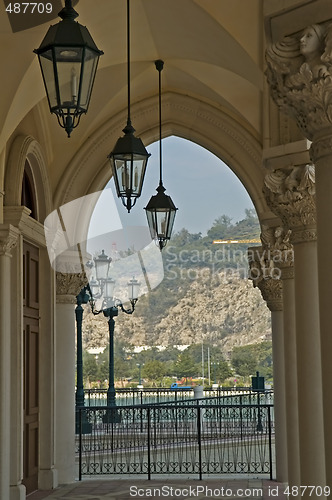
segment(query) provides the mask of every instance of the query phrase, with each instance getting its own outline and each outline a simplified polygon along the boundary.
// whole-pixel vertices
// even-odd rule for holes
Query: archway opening
[[[173,237],[163,252],[163,280],[138,301],[135,314],[131,318],[118,316],[116,339],[131,352],[132,369],[127,362],[128,374],[122,373],[122,378],[128,381],[138,369],[133,349],[144,346],[203,345],[205,360],[197,369],[196,378],[203,377],[210,383],[217,377],[212,368],[217,361],[216,352],[227,361],[230,370],[227,384],[249,383],[249,374],[254,375],[259,368],[270,380],[272,376],[270,314],[259,292],[247,278],[247,247],[253,245],[250,240],[259,240],[259,224],[253,204],[245,188],[229,167],[213,154],[196,144],[178,137],[171,136],[163,140],[164,186],[179,209],[176,218]],[[158,143],[153,143],[147,149],[151,153],[142,196],[137,202],[132,212],[128,215],[120,200],[116,198],[112,180],[108,183],[97,204],[90,223],[88,250],[94,256],[103,250],[115,260],[129,257],[132,248],[117,248],[117,241],[110,236],[107,248],[102,246],[96,235],[106,232],[111,228],[115,206],[123,227],[135,225],[139,227],[147,226],[144,207],[158,185],[159,177]],[[231,362],[233,347],[263,343],[267,349],[255,365],[253,348],[251,352],[251,364],[246,370],[241,366],[241,353],[238,353],[236,369]],[[86,350],[92,350],[98,347],[90,332],[96,331],[96,338],[102,339],[103,347],[107,348],[107,329],[100,317],[93,328],[87,320],[86,327]],[[219,239],[245,239],[246,243],[224,245],[213,242]],[[171,384],[172,371],[167,375],[161,383]]]

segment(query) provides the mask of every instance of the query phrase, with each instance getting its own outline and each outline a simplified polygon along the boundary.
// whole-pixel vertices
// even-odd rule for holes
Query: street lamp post
[[[142,365],[141,363],[137,363],[137,365],[139,369],[139,386],[137,387],[141,388],[142,386],[141,370]]]
[[[127,314],[133,314],[138,297],[138,293],[140,284],[134,278],[127,282],[129,299],[132,308],[125,309],[121,301],[117,300],[114,296],[115,281],[109,275],[110,264],[112,259],[107,256],[104,251],[94,260],[94,264],[96,276],[96,280],[92,280],[87,287],[89,292],[92,313],[96,315],[102,312],[104,316],[108,318],[109,334],[109,383],[107,393],[107,406],[109,410],[102,421],[115,423],[120,421],[120,416],[116,410],[116,397],[114,371],[114,335],[115,323],[114,319],[118,314],[118,309]],[[102,301],[100,310],[96,309],[96,301],[100,299]],[[89,265],[92,269],[93,264]]]
[[[115,322],[113,318],[118,315],[118,311],[117,307],[110,307],[104,311],[104,316],[108,317],[109,335],[109,384],[107,392],[107,406],[112,407],[116,406],[115,378],[114,375],[114,334]]]
[[[84,287],[77,296],[77,305],[75,310],[77,337],[77,343],[76,347],[77,351],[77,377],[75,401],[76,405],[75,433],[89,434],[92,430],[92,426],[90,422],[88,422],[85,411],[79,416],[79,408],[85,407],[85,399],[83,379],[83,361],[82,338],[82,332],[83,310],[82,304],[86,304],[89,300],[89,296],[86,292],[86,287]]]

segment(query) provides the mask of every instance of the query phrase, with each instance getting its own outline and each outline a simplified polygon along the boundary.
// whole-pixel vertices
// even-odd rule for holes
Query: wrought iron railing
[[[160,403],[166,403],[172,401],[182,401],[194,398],[194,393],[193,389],[147,388],[142,389],[134,388],[116,388],[117,402],[120,406],[130,405]],[[252,391],[251,387],[224,388],[220,388],[214,389],[207,389],[203,391],[206,397],[218,397],[220,401],[226,404],[240,404],[244,403],[257,404],[257,392]],[[107,389],[85,389],[85,406],[102,406],[106,405],[107,397]],[[273,391],[265,391],[259,395],[262,403],[273,403]]]
[[[272,460],[274,427],[273,406],[269,404],[220,404],[216,397],[214,402],[203,400],[174,404],[129,406],[121,406],[114,408],[100,407],[78,408],[79,433],[77,439],[78,476],[113,474],[146,474],[150,480],[152,474],[197,474],[201,480],[203,474],[268,474],[272,480]],[[84,420],[91,424],[89,433],[82,433]]]

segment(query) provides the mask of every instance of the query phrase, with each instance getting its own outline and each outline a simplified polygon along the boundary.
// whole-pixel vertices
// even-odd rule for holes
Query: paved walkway
[[[283,494],[284,486],[277,482],[264,479],[249,479],[245,478],[237,479],[206,479],[201,481],[193,479],[172,479],[168,478],[148,481],[144,479],[139,479],[126,477],[122,479],[91,479],[64,486],[51,491],[39,491],[27,496],[28,500],[40,500],[44,499],[51,500],[127,500],[155,498],[182,499],[198,498],[200,500],[229,498],[235,500],[244,499],[267,500],[288,498]]]

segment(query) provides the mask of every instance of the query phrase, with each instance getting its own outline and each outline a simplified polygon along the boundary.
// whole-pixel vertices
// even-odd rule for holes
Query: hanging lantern
[[[148,159],[150,155],[146,150],[141,140],[134,136],[134,129],[129,122],[123,130],[125,135],[118,139],[115,146],[109,156],[112,172],[114,178],[117,196],[121,198],[122,202],[129,212],[136,202],[137,198],[141,195],[142,188]]]
[[[128,111],[127,124],[123,131],[125,135],[119,138],[109,156],[112,172],[114,178],[117,196],[122,199],[122,202],[129,212],[135,204],[138,197],[140,197],[148,159],[150,155],[146,150],[142,141],[134,135],[135,130],[131,123],[130,102],[130,15],[129,0],[127,0],[127,69]]]
[[[160,181],[157,190],[157,195],[153,195],[145,208],[151,237],[156,240],[159,246],[160,250],[162,250],[171,237],[174,222],[177,208],[175,206],[170,196],[165,194],[165,189],[162,182],[162,145],[161,122],[161,74],[164,64],[161,60],[154,61],[159,74],[159,142],[160,164]]]
[[[82,114],[86,114],[89,104],[99,58],[104,53],[97,48],[87,28],[75,21],[78,14],[73,8],[71,0],[65,0],[65,6],[58,14],[62,21],[50,27],[39,48],[34,51],[38,56],[51,113],[56,114],[60,126],[65,129],[69,138],[73,129],[77,127]]]

